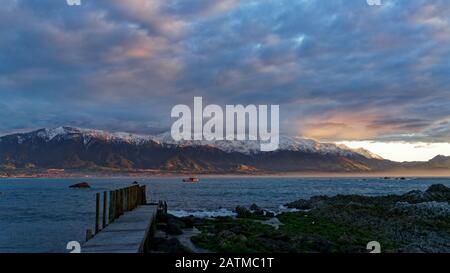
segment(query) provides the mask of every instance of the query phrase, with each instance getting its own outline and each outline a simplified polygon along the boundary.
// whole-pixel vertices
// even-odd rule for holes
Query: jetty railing
[[[147,204],[146,193],[146,186],[137,184],[131,186],[110,191],[104,191],[103,194],[97,192],[96,195],[95,229],[93,233],[92,229],[87,229],[86,234],[86,242],[115,220],[128,211],[132,211],[139,206]]]

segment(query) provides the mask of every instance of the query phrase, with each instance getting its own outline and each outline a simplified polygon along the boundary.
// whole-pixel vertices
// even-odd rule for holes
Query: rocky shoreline
[[[392,195],[372,197],[357,195],[315,196],[308,199],[301,199],[285,205],[295,211],[275,215],[253,204],[249,208],[237,207],[235,211],[238,217],[197,218],[192,216],[179,218],[169,214],[159,215],[157,230],[149,251],[154,252],[173,252],[177,253],[190,252],[251,253],[291,253],[308,252],[331,253],[367,253],[367,242],[376,241],[380,243],[382,252],[405,253],[450,253],[450,188],[439,184],[430,186],[426,191],[411,191],[402,195]]]

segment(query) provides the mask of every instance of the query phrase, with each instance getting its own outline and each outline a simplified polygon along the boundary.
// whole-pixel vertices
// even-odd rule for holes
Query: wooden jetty
[[[103,192],[103,201],[100,193],[96,193],[96,210],[95,233],[88,229],[86,233],[86,241],[81,248],[81,252],[86,253],[136,253],[145,252],[148,248],[148,243],[154,231],[158,211],[163,212],[167,212],[167,205],[165,202],[153,203],[147,203],[145,186],[133,185],[132,186],[108,192]]]

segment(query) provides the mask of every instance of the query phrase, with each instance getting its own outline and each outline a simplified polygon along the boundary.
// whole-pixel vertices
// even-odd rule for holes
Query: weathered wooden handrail
[[[103,205],[101,210],[101,194],[96,192],[95,234],[89,228],[86,232],[86,241],[87,241],[107,226],[126,212],[131,211],[141,205],[145,205],[147,203],[146,196],[146,186],[136,184],[131,186],[110,191],[103,191]],[[100,215],[102,215],[102,222],[100,226]],[[108,202],[108,195],[109,197],[109,205]]]

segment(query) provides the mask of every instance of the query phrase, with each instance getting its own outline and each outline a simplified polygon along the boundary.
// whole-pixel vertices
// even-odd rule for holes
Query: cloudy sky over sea
[[[281,133],[371,148],[383,156],[398,160],[428,159],[437,153],[450,154],[450,3],[446,0],[384,0],[381,7],[368,6],[365,0],[168,0],[82,0],[81,7],[68,6],[65,0],[4,0],[0,6],[0,134],[65,125],[108,130],[141,133],[157,133],[168,130],[171,124],[170,111],[175,104],[192,104],[193,96],[203,96],[204,103],[225,104],[280,104]]]

